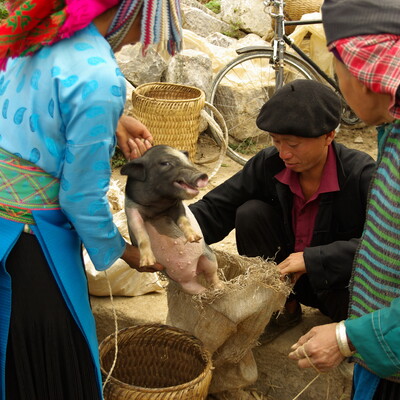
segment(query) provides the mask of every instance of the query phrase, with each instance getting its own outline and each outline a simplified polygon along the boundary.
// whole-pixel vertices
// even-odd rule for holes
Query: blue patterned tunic
[[[79,251],[82,240],[97,270],[107,269],[121,256],[125,248],[125,242],[114,224],[107,197],[108,188],[111,172],[110,160],[115,148],[115,132],[118,120],[123,111],[126,93],[125,81],[109,45],[93,24],[77,33],[71,38],[42,49],[32,57],[9,60],[5,73],[0,73],[0,147],[7,151],[35,164],[60,181],[59,202],[62,211],[32,211],[36,223],[32,228],[46,256],[47,261],[66,303],[89,346],[97,373],[100,393],[101,381],[95,323],[90,307],[86,279]],[[22,223],[0,217],[0,398],[4,398],[5,388],[5,360],[11,305],[11,281],[5,267],[5,260],[24,228]],[[70,229],[70,222],[76,230]]]

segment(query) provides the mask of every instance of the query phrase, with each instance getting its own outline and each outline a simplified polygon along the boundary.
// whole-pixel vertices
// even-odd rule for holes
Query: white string
[[[292,400],[295,400],[299,398],[301,394],[305,392],[311,385],[321,374],[321,373],[311,360],[308,355],[305,348],[305,343],[304,345],[297,348],[296,351],[296,352],[301,348],[302,348],[304,356],[305,356],[310,364],[318,374],[310,381],[302,391],[295,396]]]
[[[313,378],[300,393],[299,393],[291,400],[295,400],[299,398],[301,394],[303,394],[311,385],[321,374],[319,374]]]
[[[115,306],[113,300],[112,290],[110,282],[106,270],[104,270],[104,272],[108,286],[112,308],[114,318],[115,330],[115,335],[114,333],[115,341],[115,350],[113,363],[110,369],[106,379],[103,384],[103,388],[102,386],[103,391],[110,378],[115,367],[117,361],[118,349],[118,324]]]
[[[305,356],[310,364],[317,373],[320,374],[321,372],[314,364],[309,357],[306,351],[305,346],[306,342],[302,347],[303,347],[303,351]]]

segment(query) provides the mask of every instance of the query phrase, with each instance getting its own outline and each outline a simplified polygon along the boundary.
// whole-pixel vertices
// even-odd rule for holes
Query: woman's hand
[[[293,284],[297,282],[297,281],[306,271],[305,263],[304,259],[303,252],[298,252],[290,254],[285,260],[280,263],[277,266],[280,271],[282,278],[289,276]]]
[[[320,372],[325,372],[339,365],[345,358],[341,353],[338,346],[336,338],[336,327],[337,323],[330,323],[332,324],[323,325],[312,328],[309,332],[304,335],[291,347],[292,351],[289,355],[289,359],[297,360],[297,363],[300,368],[308,368],[312,367],[316,369]]]
[[[152,146],[153,138],[146,126],[136,119],[130,116],[122,115],[118,123],[116,133],[118,145],[126,159],[129,160],[140,157],[148,149]]]
[[[139,272],[154,272],[161,271],[165,268],[160,264],[156,263],[154,266],[150,267],[140,267],[140,256],[139,249],[136,247],[128,243],[126,243],[126,248],[124,252],[120,258],[124,260],[131,268],[135,269]]]

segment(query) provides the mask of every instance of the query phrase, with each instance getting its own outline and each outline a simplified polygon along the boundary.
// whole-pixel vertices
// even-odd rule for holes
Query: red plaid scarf
[[[381,34],[379,35],[368,35],[358,36],[342,39],[332,42],[329,46],[330,50],[338,53],[341,60],[355,77],[373,92],[390,94],[392,98],[392,102],[389,110],[396,119],[400,119],[400,99],[395,97],[400,85],[400,36],[388,34]]]

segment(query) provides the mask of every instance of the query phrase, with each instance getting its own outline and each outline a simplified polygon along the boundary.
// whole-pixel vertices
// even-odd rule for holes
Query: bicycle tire
[[[231,159],[243,166],[250,157],[240,152],[243,141],[247,140],[258,141],[268,136],[265,132],[258,129],[256,125],[256,119],[261,107],[275,91],[275,71],[270,61],[273,54],[272,48],[266,47],[247,51],[243,48],[239,52],[244,52],[227,64],[215,77],[212,84],[209,101],[224,117],[228,129],[229,143],[226,153]],[[284,84],[297,79],[308,79],[320,81],[318,73],[302,59],[285,51],[284,60]],[[219,137],[211,130],[214,140],[219,144]],[[256,144],[254,152],[258,151]]]

